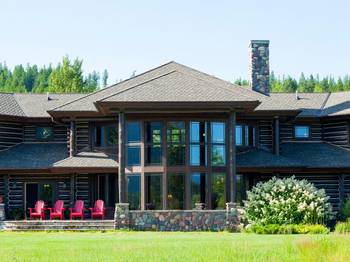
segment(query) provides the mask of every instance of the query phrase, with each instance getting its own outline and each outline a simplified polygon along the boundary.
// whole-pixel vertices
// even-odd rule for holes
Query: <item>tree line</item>
[[[102,75],[98,72],[94,71],[84,76],[82,68],[83,61],[77,58],[72,61],[66,55],[54,68],[52,65],[40,67],[28,64],[25,67],[21,64],[15,66],[12,71],[5,63],[0,63],[0,92],[13,92],[24,93],[28,92],[37,93],[43,93],[47,92],[54,93],[83,93],[92,92],[100,88],[107,86],[108,76],[107,70],[103,71]]]
[[[316,76],[311,75],[307,76],[302,72],[298,80],[290,76],[276,77],[273,71],[270,76],[270,88],[271,92],[294,92],[298,89],[298,92],[311,92],[309,93],[317,92],[331,92],[350,91],[350,77],[347,75],[343,77],[335,78],[331,76],[328,76],[320,78],[317,74]],[[248,86],[248,81],[244,79],[239,78],[234,81],[234,83],[243,86]]]

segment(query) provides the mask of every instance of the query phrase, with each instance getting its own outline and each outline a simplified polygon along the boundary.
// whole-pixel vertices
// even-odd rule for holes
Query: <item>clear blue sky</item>
[[[289,74],[297,77],[301,72],[328,75],[340,76],[350,73],[350,3],[346,1],[298,1],[271,1],[265,0],[198,1],[184,0],[168,1],[113,1],[109,0],[91,1],[87,0],[33,1],[0,0],[1,33],[0,48],[0,61],[6,61],[9,66],[27,62],[42,65],[50,63],[57,64],[66,53],[71,57],[78,57],[84,59],[84,70],[88,72],[94,69],[101,71],[105,68],[110,72],[109,84],[120,78],[128,78],[134,70],[139,73],[169,61],[174,60],[228,80],[240,77],[246,78],[248,69],[248,40],[253,39],[270,39],[271,69],[278,74]]]

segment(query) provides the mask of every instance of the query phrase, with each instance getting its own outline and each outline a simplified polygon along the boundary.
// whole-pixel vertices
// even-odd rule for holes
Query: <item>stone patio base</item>
[[[147,210],[141,211],[129,210],[129,204],[125,203],[116,204],[115,215],[115,225],[116,229],[125,229],[145,231],[145,230],[152,231],[221,231],[226,230],[235,232],[239,230],[240,218],[239,211],[234,203],[227,203],[227,207],[226,210]]]

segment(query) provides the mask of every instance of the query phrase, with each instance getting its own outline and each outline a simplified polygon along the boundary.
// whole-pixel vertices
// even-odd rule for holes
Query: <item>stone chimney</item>
[[[253,90],[265,94],[269,94],[269,40],[251,40],[249,46],[249,56],[250,60],[249,69],[249,79],[251,86]]]

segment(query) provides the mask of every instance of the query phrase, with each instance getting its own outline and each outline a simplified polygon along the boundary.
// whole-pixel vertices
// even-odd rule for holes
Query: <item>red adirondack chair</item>
[[[45,218],[44,209],[44,201],[40,200],[38,200],[35,205],[34,210],[33,208],[29,208],[30,215],[30,219],[36,218],[43,219]]]
[[[70,220],[72,220],[74,218],[78,218],[83,219],[84,217],[84,201],[82,200],[77,200],[73,208],[69,208],[70,212]]]
[[[104,201],[102,200],[97,200],[93,208],[89,208],[89,209],[91,212],[91,219],[98,218],[96,217],[101,217],[101,219],[104,219],[105,215],[106,208],[105,210],[104,205]]]
[[[63,211],[65,210],[64,207],[64,202],[61,200],[57,200],[53,208],[48,208],[48,209],[50,212],[50,220],[54,219],[55,218],[59,218],[61,221],[63,218]]]

